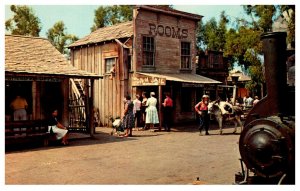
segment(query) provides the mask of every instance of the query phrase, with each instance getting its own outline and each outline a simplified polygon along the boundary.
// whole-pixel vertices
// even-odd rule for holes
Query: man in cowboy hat
[[[209,96],[207,95],[203,95],[202,97],[202,101],[201,101],[195,105],[195,110],[200,116],[200,124],[199,128],[200,134],[201,136],[201,132],[204,127],[206,132],[205,135],[209,135],[208,131],[209,127],[209,116],[208,112]]]

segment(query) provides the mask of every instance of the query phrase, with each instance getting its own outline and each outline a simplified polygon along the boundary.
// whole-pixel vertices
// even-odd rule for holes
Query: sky
[[[46,37],[46,32],[58,21],[62,20],[65,24],[67,33],[76,35],[80,38],[90,34],[90,29],[94,22],[94,11],[101,5],[30,5],[32,8],[35,14],[40,20],[42,28],[40,35],[42,37]],[[203,21],[205,22],[213,17],[214,17],[218,20],[221,13],[224,10],[231,20],[234,21],[238,17],[246,17],[246,15],[244,14],[242,6],[238,5],[199,5],[174,5],[174,8],[178,10],[192,13],[197,14],[204,16]],[[12,18],[13,14],[10,10],[9,4],[5,6],[5,20]]]

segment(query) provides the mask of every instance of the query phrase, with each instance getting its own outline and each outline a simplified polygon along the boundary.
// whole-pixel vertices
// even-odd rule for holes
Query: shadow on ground
[[[115,142],[134,141],[141,138],[145,137],[162,136],[166,133],[170,134],[174,133],[187,132],[194,133],[199,132],[198,123],[188,123],[175,126],[171,128],[171,132],[165,132],[163,127],[161,132],[153,132],[145,131],[137,133],[138,132],[133,131],[133,137],[125,137],[119,136],[115,134],[111,135],[112,132],[115,133],[112,128],[102,127],[97,127],[96,132],[93,137],[85,133],[81,133],[71,132],[69,136],[69,145],[65,146],[61,145],[59,141],[50,141],[49,146],[45,147],[43,146],[43,142],[34,141],[17,143],[15,144],[5,145],[5,153],[18,152],[25,152],[35,150],[57,149],[58,148],[72,147],[88,145],[103,144]],[[219,129],[217,123],[211,120],[210,127],[210,136],[219,135]],[[238,133],[234,134],[230,132],[234,126],[230,124],[226,124],[223,129],[223,133],[222,136],[240,134]],[[240,132],[240,128],[238,128],[238,132]]]

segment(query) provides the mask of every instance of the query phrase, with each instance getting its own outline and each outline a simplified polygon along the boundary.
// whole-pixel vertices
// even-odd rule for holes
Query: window
[[[143,39],[143,66],[154,66],[154,38],[152,37],[148,37],[144,36]]]
[[[191,69],[191,62],[190,47],[190,43],[188,42],[181,42],[181,69]]]
[[[105,71],[106,73],[110,73],[112,68],[113,68],[114,65],[115,67],[116,58],[106,58],[105,61]]]

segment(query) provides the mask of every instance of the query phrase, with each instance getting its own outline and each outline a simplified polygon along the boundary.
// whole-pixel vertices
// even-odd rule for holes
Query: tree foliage
[[[95,11],[94,24],[91,28],[91,30],[92,32],[102,27],[109,26],[119,23],[132,20],[132,18],[133,6],[129,5],[114,5],[112,6],[101,6],[97,9]]]
[[[197,34],[197,43],[199,48],[202,49],[216,50],[219,51],[219,50],[223,51],[225,44],[225,37],[227,29],[226,25],[229,21],[224,11],[223,11],[220,16],[220,20],[218,24],[216,20],[214,17],[210,19],[207,23],[203,24],[202,20],[198,23]]]
[[[261,52],[262,45],[260,41],[260,39],[261,31],[256,31],[250,28],[246,27],[241,27],[237,30],[233,29],[230,29],[226,34],[226,41],[224,51],[224,56],[231,56],[234,58],[232,61],[237,63],[242,66],[247,70],[255,61],[256,65],[259,61],[256,56]]]
[[[243,7],[247,15],[249,15],[252,19],[253,29],[256,30],[261,30],[265,32],[271,31],[273,22],[274,20],[275,19],[277,6],[273,5],[244,5]]]
[[[39,36],[41,29],[39,17],[35,16],[34,12],[30,7],[26,6],[20,6],[12,5],[11,4],[10,9],[14,14],[13,18],[6,20],[5,25],[5,29],[14,35],[36,36]]]
[[[287,21],[288,25],[288,30],[287,39],[288,43],[294,44],[291,46],[294,46],[295,40],[295,5],[281,5],[280,7],[280,11],[286,21]]]
[[[229,66],[236,63],[246,70],[252,79],[247,85],[248,90],[255,92],[255,89],[259,89],[263,82],[264,84],[263,64],[261,59],[262,55],[262,44],[260,40],[260,37],[263,32],[271,31],[274,22],[280,14],[278,13],[283,13],[287,14],[288,28],[289,31],[288,36],[288,41],[293,42],[295,38],[295,6],[285,5],[276,6],[274,5],[244,5],[243,8],[245,12],[251,19],[238,18],[234,28],[227,29],[228,25],[230,21],[224,12],[221,13],[219,23],[213,18],[205,23],[199,22],[199,27],[197,30],[197,44],[199,48],[214,50],[222,50],[225,57],[229,58]]]
[[[68,49],[65,48],[67,45],[79,39],[78,38],[78,37],[74,35],[70,34],[67,33],[65,25],[63,21],[59,21],[55,23],[52,28],[48,29],[48,32],[46,33],[47,37],[51,43],[55,46],[57,50],[63,54],[69,54]]]

